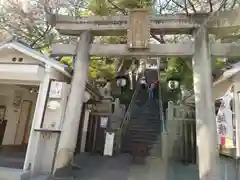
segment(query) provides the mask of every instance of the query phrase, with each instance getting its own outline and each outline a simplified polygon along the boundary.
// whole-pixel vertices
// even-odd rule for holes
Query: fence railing
[[[163,104],[164,100],[162,94],[162,89],[160,81],[161,81],[160,74],[161,67],[160,60],[160,59],[157,60],[158,80],[159,84],[158,82],[159,87],[158,91],[159,99],[159,108],[161,124],[162,131],[161,132],[161,156],[165,163],[167,163],[167,154],[168,154],[167,150],[168,144],[167,137],[166,120],[167,120],[164,114]]]
[[[162,132],[165,132],[166,130],[166,125],[165,127],[166,120],[164,114],[163,104],[163,100],[162,93],[161,85],[159,82],[159,92],[158,90],[159,96],[159,105],[160,117],[162,124]],[[158,79],[160,80],[159,77]]]
[[[197,153],[196,144],[196,128],[195,111],[191,109],[185,108],[184,106],[180,105],[175,105],[171,102],[169,102],[168,105],[167,125],[168,137],[167,139],[168,143],[168,157],[171,159],[179,161],[186,163],[191,163],[195,164],[197,162],[196,157]]]

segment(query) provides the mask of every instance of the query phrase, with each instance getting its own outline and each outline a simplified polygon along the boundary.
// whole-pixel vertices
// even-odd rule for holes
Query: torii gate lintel
[[[180,54],[188,53],[187,55],[193,56],[193,65],[194,83],[196,111],[197,128],[199,165],[199,172],[200,180],[206,180],[219,179],[218,168],[218,156],[216,148],[217,146],[217,134],[213,108],[212,98],[211,53],[218,55],[223,55],[228,53],[223,46],[229,47],[232,45],[209,45],[208,34],[213,33],[217,30],[221,32],[221,29],[229,28],[229,30],[240,28],[240,24],[238,16],[238,11],[226,12],[220,12],[217,17],[210,19],[206,26],[202,26],[204,19],[209,17],[209,14],[199,14],[191,16],[179,15],[150,16],[143,11],[135,11],[141,15],[134,17],[134,10],[130,16],[99,17],[87,17],[75,18],[57,15],[55,20],[56,28],[61,34],[68,35],[74,35],[79,36],[83,31],[84,39],[89,35],[86,31],[91,31],[92,35],[101,35],[105,36],[114,35],[128,35],[128,44],[122,45],[115,46],[115,48],[123,48],[114,50],[115,54],[107,49],[103,54],[99,51],[99,55],[105,55],[113,53],[112,55],[117,55],[117,51],[124,51],[125,55],[145,55],[138,50],[142,49],[150,56],[159,53],[158,55],[164,55],[164,51],[153,51],[153,46],[148,42],[150,33],[154,32],[168,34],[190,34],[194,31],[194,35],[195,40],[193,44],[189,46],[191,48],[179,51],[180,46],[174,45],[176,49],[172,50],[170,45],[159,45],[158,48],[165,48],[165,56],[174,55],[174,50],[176,56]],[[77,49],[78,57],[77,61],[86,60],[88,54],[93,55],[102,47],[107,45],[99,45],[97,50],[96,45],[90,46],[88,40],[85,47],[84,41],[79,40],[84,48],[84,53],[79,46],[72,46],[71,52],[64,51],[64,53],[75,54]],[[70,118],[66,116],[63,130],[67,132],[62,133],[61,138],[66,139],[74,132],[78,131],[78,127],[71,127],[77,116]],[[60,141],[59,147],[74,150],[74,142],[70,143],[71,147],[66,147],[69,143],[65,143],[64,141]],[[86,77],[86,71],[75,69],[73,80],[77,76],[82,76]],[[78,86],[73,86],[76,92],[80,89],[79,96],[83,96],[85,86],[78,84]],[[60,167],[68,163],[69,156],[58,165]],[[139,16],[147,25],[147,29],[141,29],[145,27],[139,21]],[[61,157],[67,157],[68,155],[66,151]],[[72,138],[67,141],[75,141],[77,138]],[[223,53],[219,52],[217,46],[219,46]],[[82,56],[78,55],[82,52]],[[164,144],[163,148],[168,144]]]
[[[215,34],[224,33],[230,33],[240,28],[240,10],[238,9],[229,11],[219,12],[215,15],[207,13],[196,13],[187,15],[185,14],[168,14],[157,16],[147,14],[147,19],[144,20],[145,28],[149,26],[151,32],[157,35],[160,34],[192,34],[193,30],[203,26],[207,28],[209,33]],[[119,36],[126,35],[131,21],[131,15],[134,16],[134,14],[139,13],[139,10],[131,11],[130,16],[119,15],[115,16],[101,16],[79,17],[73,17],[65,15],[53,15],[48,18],[49,23],[53,24],[60,33],[64,35],[72,35],[79,36],[80,33],[86,30],[90,30],[94,36]],[[144,11],[140,11],[142,15]],[[207,23],[206,23],[205,19],[208,19]],[[147,20],[149,24],[145,24]]]

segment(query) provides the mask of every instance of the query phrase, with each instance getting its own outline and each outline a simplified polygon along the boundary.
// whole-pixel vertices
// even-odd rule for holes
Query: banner
[[[233,118],[233,114],[232,109],[233,109],[232,105],[233,101],[233,86],[231,86],[222,98],[221,104],[216,117],[217,128],[217,132],[219,140],[219,145],[221,145],[225,148],[233,148],[234,146],[234,135]]]

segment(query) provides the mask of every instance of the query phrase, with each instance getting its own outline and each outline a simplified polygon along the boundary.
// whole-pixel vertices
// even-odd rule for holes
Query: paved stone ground
[[[65,178],[62,180],[68,180],[72,179],[77,180],[160,180],[163,175],[166,168],[162,167],[163,166],[162,162],[160,158],[146,158],[144,164],[137,164],[133,163],[133,158],[128,154],[123,154],[113,157],[96,156],[88,154],[82,154],[75,157],[75,162],[81,169],[76,169],[69,174],[75,176],[72,178]],[[199,180],[198,175],[198,170],[197,165],[191,165],[193,164],[185,165],[178,163],[174,162],[169,164],[167,171],[168,180]],[[233,160],[225,157],[221,157],[221,164],[220,168],[221,178],[220,180],[236,180],[236,174],[234,162]]]
[[[17,152],[16,153],[12,153],[9,155],[0,155],[0,166],[3,167],[7,167],[19,169],[22,169],[23,167],[25,157],[25,153],[21,153]]]
[[[81,180],[149,180],[161,180],[162,175],[165,168],[162,168],[162,164],[161,159],[157,158],[149,158],[145,159],[145,164],[137,164],[133,163],[133,160],[131,156],[127,154],[123,154],[115,157],[109,157],[85,155],[86,156],[81,155],[77,156],[75,161],[77,165],[80,166],[80,169],[76,170],[74,174],[74,179]],[[185,166],[178,164],[172,164],[168,170],[168,180],[184,180],[189,179],[194,180],[198,180],[198,175],[197,171],[196,166],[191,165]],[[76,162],[83,162],[79,164]]]
[[[122,154],[118,156],[112,157],[106,157],[97,155],[85,154],[84,153],[80,155],[77,155],[75,159],[75,163],[81,168],[79,169],[74,168],[72,171],[69,171],[71,177],[64,177],[57,180],[161,180],[165,172],[160,159],[154,158],[150,158],[146,159],[144,164],[134,164],[132,157],[128,154]],[[184,165],[180,163],[171,163],[167,169],[168,176],[168,180],[199,180],[198,175],[198,169],[196,165]],[[235,165],[234,160],[225,157],[221,157],[221,165],[220,169],[221,175],[221,180],[237,180],[236,177]],[[2,180],[19,180],[20,170],[12,170],[8,172],[9,168],[0,168],[0,177],[6,177]],[[33,180],[50,180],[45,176],[41,176]]]
[[[21,177],[21,176],[23,172],[23,170],[19,169],[8,168],[4,167],[0,167],[0,180],[22,180]]]
[[[160,169],[158,165],[158,159],[146,159],[144,164],[134,164],[131,156],[127,154],[124,154],[114,157],[90,156],[88,157],[85,156],[85,163],[79,164],[77,165],[81,167],[82,168],[78,170],[74,177],[79,176],[75,179],[80,180],[144,180],[149,179],[154,180],[158,180],[161,175]],[[79,156],[76,161],[77,162],[83,158]]]

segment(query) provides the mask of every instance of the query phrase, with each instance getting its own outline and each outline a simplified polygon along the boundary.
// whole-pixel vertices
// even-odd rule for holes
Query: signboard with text
[[[222,98],[221,104],[216,117],[217,128],[217,132],[219,141],[219,145],[223,146],[225,148],[231,148],[235,147],[234,138],[235,137],[234,134],[235,133],[234,126],[235,123],[233,123],[234,120],[232,102],[233,104],[233,86],[231,86]]]
[[[149,48],[150,30],[148,14],[148,11],[141,9],[135,9],[130,12],[129,19],[129,27],[127,35],[129,48],[131,49],[135,49],[139,48],[142,49]]]
[[[62,92],[63,86],[63,82],[56,81],[52,81],[51,83],[49,95],[50,98],[62,98]]]

